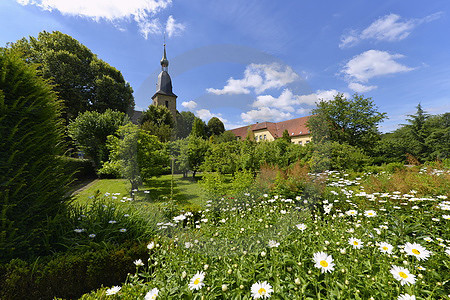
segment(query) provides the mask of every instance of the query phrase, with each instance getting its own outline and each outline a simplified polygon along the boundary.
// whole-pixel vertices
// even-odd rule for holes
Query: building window
[[[165,105],[168,109],[169,107],[169,103],[166,99],[165,104]]]
[[[307,139],[306,144],[310,143],[309,139],[308,141]]]
[[[301,145],[302,145],[302,141],[299,141],[298,144]]]
[[[266,134],[264,134],[264,140],[268,139],[266,138]]]

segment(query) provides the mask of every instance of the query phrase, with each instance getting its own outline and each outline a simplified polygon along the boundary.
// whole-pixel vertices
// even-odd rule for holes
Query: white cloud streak
[[[352,82],[350,83],[349,83],[348,87],[354,91],[360,93],[364,93],[373,90],[377,88],[377,86],[371,85],[372,86],[367,86],[356,82]]]
[[[172,2],[172,0],[75,0],[15,0],[22,5],[33,5],[47,11],[59,11],[62,15],[88,18],[96,21],[105,20],[112,22],[125,21],[133,20],[137,23],[140,33],[147,39],[149,34],[161,34],[163,30],[163,26],[155,15],[170,6]],[[180,23],[176,23],[172,15],[167,20],[165,29],[170,37],[179,34],[185,30],[185,25]]]
[[[443,13],[439,12],[420,19],[414,19],[402,20],[400,16],[396,14],[391,14],[383,16],[376,20],[366,28],[360,32],[353,30],[341,37],[341,42],[339,45],[340,48],[352,47],[362,40],[368,40],[370,39],[380,41],[388,41],[390,42],[403,40],[410,35],[413,29],[422,24],[430,22],[440,18]]]
[[[300,77],[288,66],[282,66],[279,64],[274,63],[272,64],[251,64],[247,66],[244,72],[244,78],[240,79],[229,78],[226,85],[222,89],[208,88],[207,91],[214,94],[218,95],[249,94],[252,88],[256,94],[260,94],[269,89],[285,87],[288,84],[293,82]]]
[[[354,57],[349,61],[347,63],[342,71],[351,81],[364,83],[374,77],[410,71],[414,69],[403,65],[394,60],[405,57],[400,54],[389,54],[388,52],[376,50],[369,50]]]
[[[319,100],[326,101],[332,100],[339,92],[335,89],[329,90],[319,90],[315,93],[304,95],[296,95],[292,93],[292,91],[286,88],[282,92],[279,97],[274,97],[271,95],[261,95],[253,102],[252,107],[257,108],[241,114],[242,122],[248,124],[263,121],[272,121],[276,122],[293,118],[293,113],[302,114],[310,113],[311,108],[300,107],[303,106],[314,106]],[[351,95],[344,93],[345,98]]]
[[[196,102],[191,100],[191,101],[186,102],[186,101],[181,104],[182,106],[191,110],[192,110],[197,107],[197,103]]]
[[[206,122],[208,122],[211,118],[216,117],[222,121],[223,123],[227,123],[228,121],[222,117],[222,114],[220,113],[214,114],[216,113],[212,113],[207,109],[201,109],[196,111],[196,115],[201,119]]]
[[[172,15],[170,15],[167,20],[166,25],[166,29],[165,27],[166,33],[167,33],[169,38],[176,35],[180,35],[185,29],[186,27],[185,25],[181,23],[177,23],[175,19],[174,19]]]
[[[286,113],[274,108],[263,107],[256,110],[252,110],[245,113],[241,113],[241,117],[244,123],[249,124],[262,121],[274,121],[276,122],[289,119],[293,117],[291,113]]]

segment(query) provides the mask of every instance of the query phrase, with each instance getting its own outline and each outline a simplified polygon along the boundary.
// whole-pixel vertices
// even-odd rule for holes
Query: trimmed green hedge
[[[19,259],[13,259],[8,263],[0,265],[0,298],[5,300],[28,299],[51,299],[55,297],[67,299],[76,299],[85,293],[105,286],[121,285],[126,280],[128,273],[134,273],[136,269],[133,261],[137,259],[148,260],[148,251],[144,243],[125,246],[110,246],[97,250],[92,250],[61,254],[44,261],[37,260],[31,264]]]
[[[71,175],[76,179],[81,181],[87,179],[96,178],[97,176],[92,161],[88,159],[82,159],[62,156],[60,158],[65,166],[65,173]]]

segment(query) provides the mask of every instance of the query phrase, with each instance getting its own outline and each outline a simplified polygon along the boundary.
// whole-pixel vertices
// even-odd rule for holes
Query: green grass
[[[174,175],[173,192],[171,196],[171,175],[165,175],[152,179],[138,189],[140,190],[135,193],[135,200],[131,202],[124,202],[127,204],[131,203],[137,208],[158,207],[168,202],[173,196],[173,199],[180,209],[191,210],[197,210],[202,208],[206,201],[203,191],[198,182],[201,177],[197,176],[194,180],[193,177],[183,178],[181,174]],[[74,195],[74,204],[84,204],[89,203],[90,197],[94,195],[97,190],[103,195],[107,193],[113,194],[120,193],[115,200],[119,203],[123,197],[130,197],[131,185],[126,179],[102,179],[94,182]],[[144,193],[144,191],[149,191],[149,193]]]

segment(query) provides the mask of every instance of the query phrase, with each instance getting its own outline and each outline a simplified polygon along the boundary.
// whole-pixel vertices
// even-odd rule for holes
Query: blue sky
[[[356,92],[373,99],[380,111],[387,113],[389,118],[380,127],[381,131],[388,132],[405,122],[406,115],[413,114],[419,101],[431,115],[450,111],[450,2],[446,0],[438,1],[386,1],[365,1],[361,0],[335,1],[195,0],[77,0],[1,0],[0,5],[0,46],[27,36],[36,36],[41,30],[52,31],[57,30],[70,35],[85,45],[101,58],[121,71],[133,88],[137,109],[144,109],[150,105],[155,88],[165,31],[169,66],[179,111],[190,110],[207,122],[212,116],[220,116],[228,129],[260,121],[279,121],[308,115],[318,99],[330,100],[338,91],[350,96]]]

